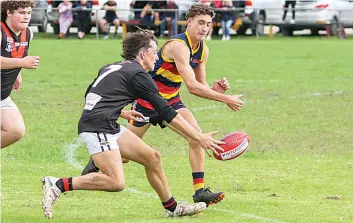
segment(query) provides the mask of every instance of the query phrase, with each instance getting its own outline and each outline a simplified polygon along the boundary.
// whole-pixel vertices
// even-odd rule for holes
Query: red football
[[[228,134],[221,139],[219,140],[226,142],[226,144],[223,144],[219,146],[224,149],[224,152],[218,151],[220,155],[213,154],[216,159],[224,161],[233,159],[239,156],[245,152],[249,145],[250,141],[250,139],[247,133],[243,132],[236,132]]]

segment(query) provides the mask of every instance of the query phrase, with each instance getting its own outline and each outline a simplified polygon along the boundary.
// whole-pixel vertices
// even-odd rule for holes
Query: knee
[[[117,182],[113,184],[112,187],[112,192],[118,192],[122,191],[125,187],[125,182]]]
[[[159,152],[155,150],[154,150],[152,154],[151,158],[154,164],[155,163],[161,163],[161,156]]]
[[[159,152],[155,150],[153,150],[153,151],[149,153],[148,157],[146,157],[146,162],[148,166],[157,167],[157,166],[161,166],[161,156]]]
[[[198,143],[194,140],[190,140],[189,143],[189,147],[192,148],[196,148],[200,147]]]
[[[18,141],[24,137],[25,131],[25,127],[23,126],[19,126],[12,128],[8,130],[9,133],[14,140]]]

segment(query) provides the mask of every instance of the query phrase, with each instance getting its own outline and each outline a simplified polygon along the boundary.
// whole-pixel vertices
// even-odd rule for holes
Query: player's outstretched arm
[[[240,99],[241,95],[226,95],[215,91],[209,88],[208,85],[199,82],[196,78],[195,72],[192,68],[189,63],[190,57],[190,53],[188,47],[184,43],[176,41],[172,41],[164,46],[163,51],[163,55],[167,58],[173,59],[176,64],[179,73],[182,77],[185,84],[187,88],[190,93],[203,98],[217,101],[222,102],[228,105],[231,109],[235,111],[241,109],[243,103]]]
[[[216,140],[212,138],[212,134],[203,134],[196,129],[192,126],[180,115],[169,106],[167,101],[159,94],[157,87],[149,74],[138,73],[133,76],[130,81],[130,85],[132,90],[137,93],[139,97],[151,103],[152,105],[159,114],[160,118],[170,124],[179,134],[188,139],[195,140],[202,148],[206,149],[210,149],[217,153],[216,149],[223,151],[221,147],[218,146],[218,144],[225,144],[222,142]]]
[[[141,113],[134,110],[130,110],[124,111],[125,110],[121,111],[120,117],[125,119],[128,120],[139,121],[140,119],[144,119],[145,117]]]
[[[1,55],[1,69],[7,69],[20,68],[35,69],[38,67],[40,58],[39,56],[27,56],[23,58],[14,58],[2,57]],[[31,41],[33,37],[33,33],[30,29],[30,39]],[[2,36],[0,31],[0,42],[2,42]]]
[[[40,58],[39,56],[27,56],[23,58],[10,58],[1,56],[1,69],[7,69],[20,68],[35,69],[38,67]],[[33,33],[30,29],[31,37],[31,41],[33,37]],[[2,37],[0,33],[0,42],[2,42]]]
[[[218,155],[219,153],[216,151],[225,151],[218,145],[221,144],[226,144],[222,141],[220,141],[213,138],[213,136],[218,132],[214,132],[203,134],[196,129],[187,122],[182,116],[178,114],[169,123],[163,122],[164,124],[182,136],[190,141],[190,139],[191,139],[197,142],[201,147],[205,149],[209,156],[211,156],[208,150],[210,150]]]
[[[23,58],[12,58],[2,57],[1,55],[1,69],[8,69],[19,68],[36,69],[38,68],[40,57],[38,56],[27,56]]]

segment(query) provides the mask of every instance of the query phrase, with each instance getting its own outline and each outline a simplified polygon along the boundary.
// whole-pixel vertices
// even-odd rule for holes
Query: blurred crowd
[[[177,25],[177,20],[185,20],[185,14],[179,12],[178,1],[170,0],[164,0],[142,1],[138,0],[131,2],[130,8],[133,13],[131,20],[135,21],[138,26],[142,28],[147,28],[155,31],[156,35],[169,37],[174,35],[178,32],[182,32],[183,27]],[[76,26],[78,29],[77,37],[82,40],[90,30],[92,7],[92,0],[83,0],[77,1],[63,0],[63,1],[53,1],[53,8],[57,8],[60,15],[58,20],[59,30],[58,39],[67,38],[70,26]],[[200,3],[210,5],[215,8],[216,14],[209,34],[206,40],[210,40],[215,29],[222,29],[222,40],[230,40],[230,28],[235,22],[234,11],[229,10],[230,8],[245,7],[245,1],[217,0],[201,0]],[[113,0],[108,0],[102,5],[101,9],[105,11],[105,16],[98,21],[99,31],[104,39],[109,38],[109,33],[111,25],[115,27],[114,37],[118,36],[118,29],[121,24],[118,12],[119,6],[119,1]],[[134,29],[134,26],[130,26],[129,29]],[[193,3],[199,1],[190,1]]]

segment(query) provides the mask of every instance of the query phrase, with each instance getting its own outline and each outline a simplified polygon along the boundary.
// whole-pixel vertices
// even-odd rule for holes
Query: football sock
[[[72,177],[68,178],[61,178],[56,182],[56,186],[62,191],[60,192],[65,192],[71,190],[69,191],[73,190],[72,185]]]
[[[167,201],[166,202],[162,202],[162,204],[166,210],[170,210],[168,211],[174,212],[177,206],[177,203],[173,196]]]
[[[195,192],[199,190],[204,188],[204,172],[193,172],[192,174],[193,180],[193,184],[194,190]]]

